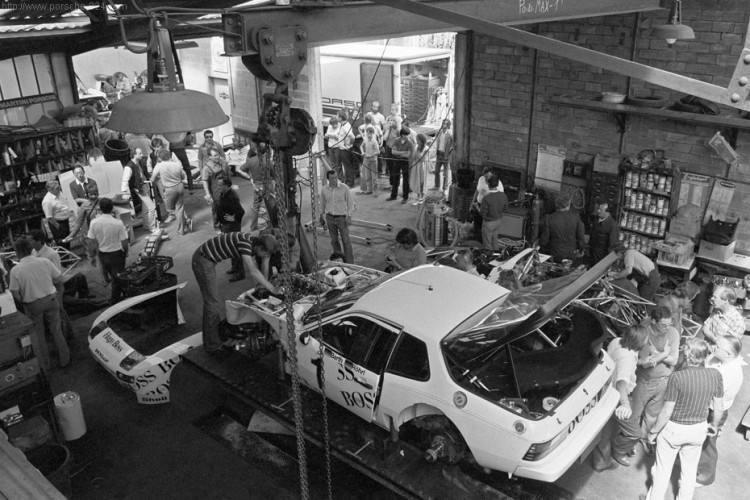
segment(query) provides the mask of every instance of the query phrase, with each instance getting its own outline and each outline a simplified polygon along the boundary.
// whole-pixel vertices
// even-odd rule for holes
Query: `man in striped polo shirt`
[[[216,264],[222,261],[230,259],[241,259],[244,263],[247,272],[257,284],[266,288],[272,293],[276,293],[277,289],[270,283],[258,267],[256,263],[256,257],[263,259],[265,269],[271,256],[278,248],[278,244],[273,236],[253,237],[246,233],[240,232],[232,232],[219,235],[210,239],[197,248],[192,257],[192,269],[204,300],[202,325],[204,348],[210,353],[219,353],[222,346],[218,331],[220,302],[216,277]]]
[[[650,442],[656,441],[656,462],[652,469],[652,485],[647,494],[639,496],[648,500],[663,500],[668,487],[675,459],[679,452],[681,473],[678,498],[688,500],[693,497],[696,481],[696,474],[702,445],[707,435],[715,435],[724,411],[722,398],[724,393],[722,377],[718,371],[704,366],[710,351],[708,343],[701,339],[694,339],[685,345],[686,368],[673,373],[669,378],[662,408],[657,420],[648,437]],[[708,424],[709,405],[713,401],[712,421]]]

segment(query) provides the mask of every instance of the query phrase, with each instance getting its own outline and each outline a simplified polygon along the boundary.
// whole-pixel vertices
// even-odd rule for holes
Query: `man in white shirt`
[[[48,225],[52,237],[62,246],[69,249],[70,245],[69,242],[64,242],[64,240],[70,232],[69,220],[71,212],[66,202],[62,197],[60,183],[56,180],[51,180],[46,183],[47,192],[42,201],[42,207],[45,219],[44,223]]]
[[[171,157],[172,153],[166,149],[162,149],[157,152],[157,164],[152,173],[151,178],[152,184],[161,179],[164,190],[164,199],[169,215],[163,224],[167,224],[177,219],[178,223],[177,233],[181,235],[186,233],[189,219],[185,217],[184,202],[184,187],[183,182],[187,180],[186,174],[180,163],[172,161]]]
[[[112,200],[108,198],[101,198],[100,203],[102,215],[92,220],[90,224],[87,236],[90,240],[91,252],[96,250],[92,247],[97,246],[103,273],[106,279],[112,280],[111,301],[114,305],[119,299],[119,286],[115,276],[124,269],[129,247],[128,233],[122,221],[114,217]]]
[[[25,314],[34,322],[38,340],[37,344],[42,351],[38,356],[45,370],[49,368],[49,357],[45,337],[45,324],[49,331],[58,352],[59,367],[67,366],[70,362],[70,351],[61,330],[59,300],[56,287],[62,280],[61,272],[49,260],[33,256],[31,242],[25,237],[16,239],[15,246],[16,256],[20,259],[19,263],[10,270],[10,283],[9,288],[14,299],[23,305]]]
[[[636,280],[639,295],[646,300],[653,301],[655,294],[662,282],[660,274],[656,265],[653,260],[636,250],[626,248],[622,243],[618,243],[613,249],[623,261],[623,270],[613,276],[614,280],[625,278]]]
[[[372,120],[372,125],[379,127],[379,131],[376,135],[382,138],[385,126],[385,118],[383,114],[379,112],[380,105],[379,101],[373,101],[371,105],[371,111],[367,112],[365,116],[370,116]]]
[[[724,412],[719,422],[716,435],[708,436],[704,442],[700,459],[698,465],[696,484],[702,486],[714,483],[718,458],[717,439],[721,434],[722,428],[728,416],[728,411],[732,406],[744,380],[742,369],[743,361],[739,355],[743,344],[738,338],[731,335],[719,336],[716,341],[713,356],[707,360],[706,366],[717,369],[722,375],[724,393],[723,394],[723,404]],[[709,413],[708,421],[712,422],[712,415]]]
[[[64,294],[72,296],[79,295],[77,296],[82,299],[94,297],[90,292],[86,276],[81,273],[68,273],[72,275],[64,279],[64,285],[58,289],[58,294],[62,304],[64,301]],[[62,274],[63,270],[61,259],[57,252],[46,244],[46,238],[44,234],[41,230],[30,230],[29,235],[33,250],[32,255],[50,260]]]
[[[351,216],[355,209],[355,203],[348,187],[339,181],[335,170],[329,170],[326,175],[328,182],[322,189],[320,197],[321,203],[321,211],[320,220],[322,224],[327,225],[330,236],[333,251],[342,253],[342,244],[346,263],[353,263],[353,251],[348,228],[351,223]]]
[[[614,383],[619,395],[620,401],[613,418],[602,431],[599,442],[592,455],[594,469],[600,472],[616,465],[615,460],[620,461],[623,457],[612,457],[612,440],[621,433],[634,434],[640,432],[640,417],[634,415],[632,410],[633,402],[631,394],[636,386],[636,371],[640,352],[647,344],[650,333],[648,327],[641,325],[634,325],[621,338],[617,338],[610,342],[607,351],[615,363]]]

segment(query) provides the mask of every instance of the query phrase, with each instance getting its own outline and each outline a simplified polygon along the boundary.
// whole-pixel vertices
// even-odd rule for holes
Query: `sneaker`
[[[157,236],[159,235],[161,231],[158,229],[153,229],[150,234],[153,236]]]
[[[421,204],[421,200],[418,200],[412,203],[413,206],[417,206]]]

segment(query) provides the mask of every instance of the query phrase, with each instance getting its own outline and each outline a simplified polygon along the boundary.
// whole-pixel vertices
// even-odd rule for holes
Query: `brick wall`
[[[717,176],[727,175],[727,165],[705,143],[720,127],[690,125],[680,122],[629,115],[623,133],[612,114],[552,104],[545,99],[551,94],[595,98],[602,92],[614,91],[633,95],[666,96],[671,102],[680,99],[683,94],[570,60],[517,46],[478,34],[474,40],[472,84],[470,163],[478,165],[487,160],[518,167],[525,167],[533,175],[538,143],[566,147],[571,158],[577,153],[635,154],[644,149],[663,149],[681,170]],[[677,43],[671,50],[663,40],[651,38],[648,32],[653,25],[667,23],[668,11],[593,18],[568,22],[546,23],[532,27],[542,35],[726,87],[743,46],[750,10],[746,0],[692,0],[683,4],[683,22],[694,29],[697,40]],[[741,131],[738,135],[738,152],[750,154],[750,134]],[[737,115],[736,110],[725,106],[723,113]]]

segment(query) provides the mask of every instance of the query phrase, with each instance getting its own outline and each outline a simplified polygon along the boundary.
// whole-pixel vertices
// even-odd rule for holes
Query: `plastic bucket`
[[[72,498],[72,487],[70,474],[71,462],[71,455],[67,447],[60,444],[49,443],[38,447],[26,453],[27,460],[42,473],[54,487],[58,489],[66,498]]]
[[[55,412],[63,438],[67,441],[71,441],[79,438],[86,433],[86,426],[82,410],[81,400],[77,393],[69,391],[58,395],[54,397],[54,408]]]
[[[126,141],[118,139],[111,139],[106,141],[103,148],[103,154],[106,161],[114,161],[119,160],[124,167],[131,159],[130,148]]]

